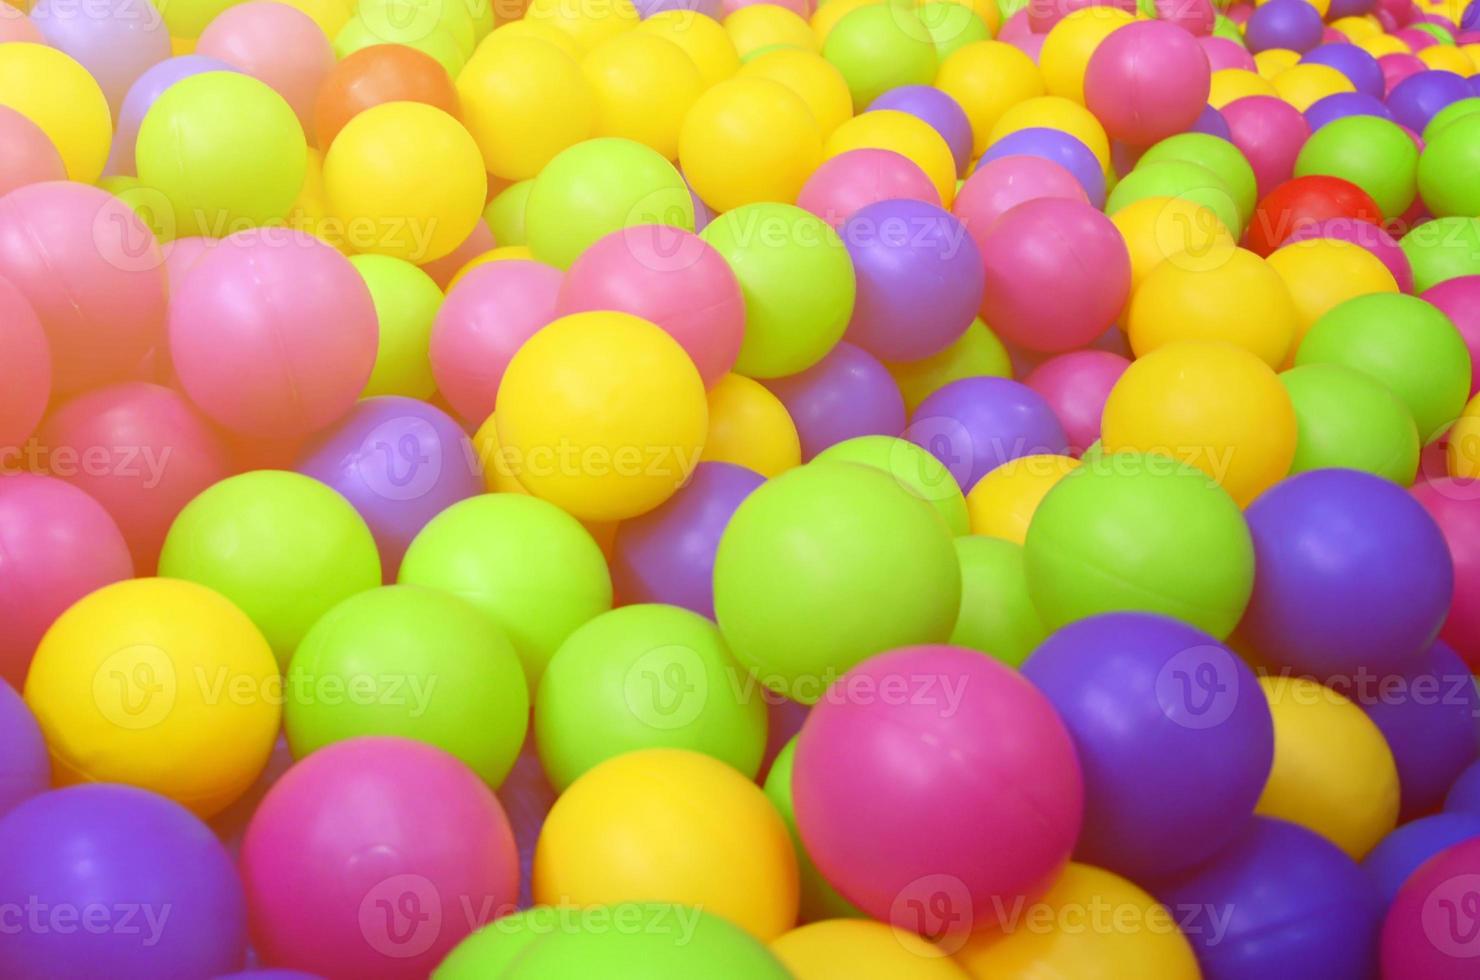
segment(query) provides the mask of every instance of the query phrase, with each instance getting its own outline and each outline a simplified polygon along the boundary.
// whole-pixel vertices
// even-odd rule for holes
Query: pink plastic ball
[[[1391,53],[1380,56],[1377,61],[1383,75],[1386,94],[1390,94],[1397,85],[1411,76],[1427,70],[1428,66],[1414,54],[1406,53]]]
[[[52,412],[39,432],[37,442],[50,455],[50,473],[87,492],[109,512],[127,540],[138,574],[153,575],[165,534],[182,508],[199,493],[231,474],[230,460],[222,439],[181,394],[171,388],[140,382],[129,382],[83,393]]]
[[[1459,276],[1444,281],[1423,292],[1421,298],[1433,305],[1448,316],[1464,340],[1470,353],[1472,365],[1480,365],[1480,275]],[[1480,389],[1480,367],[1472,371],[1471,397]]]
[[[170,350],[177,378],[188,396],[212,420],[234,431],[255,437],[282,438],[307,435],[328,426],[351,408],[370,377],[377,351],[378,323],[370,292],[354,266],[334,248],[309,234],[284,228],[256,228],[234,234],[203,254],[175,292],[170,311]]]
[[[436,384],[455,414],[474,427],[482,424],[493,411],[501,378],[511,359],[527,339],[555,317],[563,273],[551,266],[532,260],[508,260],[484,264],[470,271],[449,293],[437,315],[431,336],[430,359]]]
[[[1098,350],[1083,350],[1061,354],[1041,363],[1024,379],[1024,383],[1044,398],[1053,410],[1068,438],[1071,450],[1077,455],[1082,453],[1100,437],[1101,417],[1111,389],[1131,363],[1127,358],[1108,351]]]
[[[1438,43],[1436,38],[1424,31],[1409,27],[1393,32],[1393,37],[1405,43],[1415,52],[1428,48]]]
[[[1316,238],[1334,239],[1359,245],[1379,259],[1393,276],[1400,292],[1413,293],[1414,279],[1410,261],[1395,239],[1382,227],[1370,222],[1348,217],[1337,217],[1313,223],[1305,222],[1299,223],[1283,243],[1290,244]]]
[[[7,280],[0,278],[0,363],[6,380],[0,386],[0,448],[19,447],[31,436],[46,410],[51,388],[51,358],[49,346],[42,325],[22,293]]]
[[[0,43],[16,42],[46,44],[46,39],[37,26],[27,16],[24,12],[5,2],[0,0]]]
[[[1160,21],[1176,25],[1196,37],[1210,37],[1216,22],[1216,10],[1211,0],[1155,0],[1155,10]]]
[[[981,311],[983,319],[1002,339],[1032,351],[1056,353],[1087,345],[1114,323],[1129,294],[1131,275],[1130,260],[1124,240],[1109,219],[1090,205],[1061,198],[1042,198],[1019,205],[1001,217],[988,231],[981,247],[986,268],[986,288]]]
[[[714,385],[733,367],[741,346],[745,322],[745,306],[739,283],[725,259],[710,245],[693,233],[667,226],[646,225],[613,232],[593,243],[569,269],[557,299],[557,315],[597,310],[613,310],[633,314],[657,324],[678,341],[697,366],[706,386]]]
[[[446,290],[450,282],[468,262],[494,249],[497,245],[494,235],[484,220],[480,219],[476,223],[473,230],[463,242],[449,254],[423,264],[419,267],[429,275],[440,288]]]
[[[1243,46],[1225,37],[1213,35],[1204,35],[1197,39],[1208,60],[1211,71],[1234,69],[1257,71],[1257,66],[1251,53]]]
[[[163,246],[166,274],[172,292],[177,291],[183,283],[185,277],[196,265],[203,256],[216,244],[218,240],[200,236],[190,236],[175,239]]]
[[[163,18],[150,0],[39,0],[29,14],[49,45],[66,53],[84,67],[97,82],[115,117],[132,83],[148,68],[171,57],[171,40]]]
[[[1048,700],[1017,672],[973,650],[937,645],[911,647],[873,657],[837,679],[810,713],[798,738],[793,775],[794,802],[799,833],[822,875],[865,913],[901,928],[951,940],[976,927],[998,923],[1008,910],[1039,898],[1061,870],[1075,844],[1082,820],[1083,788],[1078,760],[1070,736]]]
[[[1480,839],[1469,839],[1446,850],[1424,862],[1404,883],[1388,910],[1381,933],[1380,950],[1381,974],[1384,980],[1473,980],[1476,960],[1480,955],[1480,932],[1474,925],[1480,918]]]
[[[1421,464],[1422,472],[1435,475],[1425,482],[1414,486],[1411,492],[1438,525],[1448,547],[1453,564],[1454,588],[1450,609],[1439,634],[1470,666],[1472,671],[1480,667],[1480,481],[1443,476],[1445,465],[1441,459],[1437,464]]]
[[[125,203],[99,188],[73,182],[49,182],[28,185],[0,198],[0,273],[24,293],[48,334],[53,361],[55,394],[64,394],[124,378],[163,337],[168,302],[162,255],[156,238]]]
[[[43,131],[27,117],[7,106],[0,106],[0,197],[19,187],[49,181],[63,181],[67,177],[63,161],[55,146]]]
[[[58,615],[82,597],[107,584],[131,578],[134,572],[125,540],[107,511],[87,494],[58,479],[17,471],[33,461],[7,452],[0,484],[0,598],[0,677],[20,691],[37,644]]]
[[[1045,34],[1061,20],[1069,14],[1084,8],[1102,6],[1112,7],[1134,15],[1137,11],[1136,0],[1034,0],[1026,6],[1027,20],[1032,32],[1039,34]]]
[[[902,154],[882,149],[863,148],[847,151],[826,161],[815,170],[802,187],[796,204],[836,228],[859,209],[882,200],[908,198],[940,206],[940,196],[934,185],[921,168]]]
[[[214,18],[200,35],[195,50],[197,54],[217,58],[256,78],[273,89],[287,101],[306,130],[310,130],[315,101],[319,88],[335,62],[334,50],[323,31],[308,15],[288,5],[267,0],[252,0],[225,10]]]
[[[1245,157],[1255,173],[1258,195],[1261,199],[1292,177],[1296,159],[1310,132],[1308,124],[1300,111],[1284,100],[1271,96],[1248,96],[1229,103],[1220,110],[1229,127],[1233,143]]]
[[[1005,213],[1021,203],[1042,198],[1060,198],[1088,205],[1089,198],[1080,182],[1062,165],[1042,157],[1014,155],[998,158],[981,164],[963,184],[952,206],[952,213],[963,222],[979,248],[983,247],[989,228]]]
[[[328,978],[424,978],[464,936],[488,920],[511,911],[518,895],[519,861],[508,819],[493,792],[456,758],[430,745],[394,737],[366,737],[335,743],[300,760],[269,790],[247,828],[240,856],[254,946],[265,964],[313,972]]]
[[[1162,21],[1140,21],[1118,28],[1093,51],[1085,76],[1086,107],[1100,120],[1109,136],[1136,146],[1148,146],[1164,138],[1191,129],[1209,100],[1211,74],[1208,60],[1197,40],[1179,26]]]

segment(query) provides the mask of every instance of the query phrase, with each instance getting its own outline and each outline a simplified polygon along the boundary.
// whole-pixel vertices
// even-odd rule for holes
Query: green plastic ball
[[[1243,47],[1247,47],[1241,27],[1222,12],[1216,14],[1213,31],[1213,36],[1224,38],[1233,41]]]
[[[792,791],[792,785],[797,739],[794,735],[783,747],[774,760],[764,783],[764,792],[781,815],[787,826],[797,856],[800,884],[800,920],[810,922],[836,918],[861,918],[865,915],[838,892],[819,871],[807,852],[797,829]]]
[[[524,494],[501,493],[476,496],[453,505],[432,519],[410,543],[399,573],[400,583],[438,588],[468,600],[493,618],[515,644],[531,690],[536,689],[546,665],[562,642],[579,627],[612,606],[612,588],[608,567],[600,547],[581,523],[553,504]]]
[[[1434,115],[1424,129],[1422,137],[1425,144],[1430,144],[1438,134],[1452,123],[1466,117],[1480,112],[1480,97],[1469,97],[1449,104]]]
[[[1253,549],[1249,530],[1235,501],[1207,473],[1167,456],[1116,452],[1082,464],[1057,483],[1037,507],[1023,548],[1030,594],[1047,627],[1051,629],[1097,614],[1116,611],[1145,611],[1181,619],[1220,639],[1227,637],[1239,621],[1253,586]]]
[[[1418,297],[1394,293],[1362,295],[1337,305],[1315,322],[1301,343],[1294,360],[1295,365],[1338,364],[1360,371],[1382,383],[1409,408],[1423,445],[1437,440],[1462,411],[1470,392],[1471,368],[1469,353],[1462,336],[1443,312]]]
[[[561,792],[590,768],[614,756],[645,748],[679,748],[704,753],[729,764],[753,780],[759,770],[767,742],[767,709],[762,693],[727,649],[718,629],[709,619],[685,609],[665,604],[628,605],[599,615],[573,632],[551,658],[539,686],[535,710],[537,747],[551,785]]]
[[[527,242],[535,258],[565,270],[588,246],[612,231],[643,225],[669,225],[693,232],[695,225],[693,201],[681,175],[665,157],[641,143],[626,139],[607,137],[580,142],[558,153],[533,180],[525,210]]]
[[[462,940],[442,961],[432,973],[432,980],[486,980],[506,977],[509,969],[520,960],[528,949],[561,928],[562,916],[577,917],[581,911],[573,909],[559,909],[549,906],[535,906],[512,914],[496,918]]]
[[[1243,224],[1234,193],[1226,182],[1214,172],[1196,162],[1176,159],[1163,159],[1137,167],[1117,183],[1107,198],[1106,214],[1112,215],[1130,205],[1149,197],[1167,197],[1182,198],[1209,208],[1237,240],[1241,236]]]
[[[764,685],[803,703],[815,703],[833,680],[869,656],[902,646],[945,641],[954,627],[960,605],[960,572],[949,528],[935,510],[884,472],[852,463],[816,462],[789,471],[759,487],[737,509],[720,540],[713,572],[716,619],[732,652]]]
[[[1163,140],[1149,148],[1143,155],[1136,166],[1140,167],[1168,160],[1188,162],[1201,165],[1222,179],[1231,193],[1242,224],[1246,225],[1253,213],[1258,201],[1257,184],[1254,172],[1248,161],[1235,145],[1227,140],[1201,133],[1183,133]]]
[[[962,600],[959,616],[949,643],[980,651],[1012,667],[1019,667],[1047,637],[1048,632],[1033,602],[1029,591],[1023,547],[1014,542],[993,537],[968,535],[956,538],[955,545],[962,573]]]
[[[983,19],[969,6],[949,0],[936,0],[919,6],[917,13],[929,33],[934,44],[938,60],[943,63],[951,54],[968,44],[992,39],[992,33]]]
[[[859,7],[847,14],[832,27],[823,46],[823,56],[840,71],[848,85],[856,112],[862,112],[883,93],[900,86],[932,84],[939,66],[934,39],[926,24],[912,7],[892,2]]]
[[[1291,474],[1326,468],[1346,468],[1372,473],[1404,486],[1412,485],[1417,470],[1420,448],[1418,431],[1407,405],[1382,384],[1365,373],[1335,363],[1317,363],[1289,369],[1280,375],[1296,413],[1298,438]]]
[[[1425,205],[1435,216],[1460,216],[1469,217],[1480,215],[1480,112],[1453,120],[1430,140],[1420,158],[1418,166],[1418,188]]]
[[[1344,179],[1366,191],[1378,206],[1384,218],[1392,219],[1402,215],[1412,204],[1417,193],[1418,151],[1412,139],[1394,122],[1377,116],[1355,115],[1335,120],[1314,131],[1302,147],[1296,161],[1294,173],[1296,177],[1323,175]]]
[[[230,477],[201,492],[179,513],[166,536],[159,562],[159,576],[196,582],[220,593],[244,611],[268,639],[281,666],[286,666],[295,648],[317,620],[344,599],[381,585],[382,571],[378,551],[367,524],[343,496],[316,480],[289,471],[261,470]]]
[[[1409,231],[1400,241],[1400,246],[1409,260],[1413,272],[1415,293],[1421,293],[1443,281],[1467,275],[1480,275],[1480,218],[1452,216],[1426,222]]]
[[[499,192],[485,208],[484,218],[498,246],[515,246],[527,244],[526,211],[534,179],[527,179],[513,184]]]
[[[396,395],[423,400],[430,399],[436,388],[428,354],[432,327],[445,295],[432,278],[420,268],[402,259],[384,255],[362,254],[349,258],[369,289],[375,307],[379,329],[378,349],[374,368],[361,397]]]
[[[1455,41],[1454,34],[1442,26],[1431,22],[1423,21],[1416,21],[1409,26],[1433,37],[1435,41],[1441,44],[1454,45]]]
[[[725,258],[740,283],[746,310],[745,330],[734,372],[753,378],[772,378],[798,373],[820,361],[842,337],[853,312],[856,284],[851,258],[837,233],[820,218],[790,204],[760,203],[742,206],[717,217],[700,235]]]
[[[857,437],[835,444],[818,454],[814,459],[858,463],[882,471],[894,477],[899,484],[935,507],[954,535],[970,534],[969,516],[964,495],[951,473],[937,458],[924,449],[905,439],[880,435]]]
[[[512,643],[489,617],[457,596],[431,589],[396,585],[357,594],[335,606],[310,629],[291,660],[285,684],[284,721],[289,744],[296,759],[341,740],[370,735],[401,736],[437,746],[463,761],[494,789],[505,779],[519,754],[527,730],[530,701],[523,670]]]

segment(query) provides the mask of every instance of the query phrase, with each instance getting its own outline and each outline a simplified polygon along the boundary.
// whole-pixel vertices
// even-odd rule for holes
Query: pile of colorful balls
[[[431,0],[10,0],[0,3],[0,978],[413,980],[1474,980],[1480,964],[1480,264],[1480,0]]]

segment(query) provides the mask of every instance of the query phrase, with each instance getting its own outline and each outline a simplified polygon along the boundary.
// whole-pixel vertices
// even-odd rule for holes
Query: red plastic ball
[[[1249,248],[1260,256],[1267,256],[1277,249],[1300,228],[1334,218],[1350,218],[1382,225],[1381,212],[1371,196],[1351,182],[1331,176],[1304,176],[1285,182],[1263,198],[1256,208],[1247,233]]]

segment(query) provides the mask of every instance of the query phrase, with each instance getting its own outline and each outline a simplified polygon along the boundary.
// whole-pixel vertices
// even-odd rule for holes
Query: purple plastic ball
[[[85,784],[44,793],[18,806],[0,821],[0,909],[19,910],[21,929],[0,939],[0,977],[107,977],[113,980],[157,980],[161,978],[212,977],[242,968],[247,939],[245,899],[241,882],[226,851],[208,827],[178,803],[137,788],[110,784]]]
[[[1197,956],[1205,980],[1364,980],[1375,975],[1376,949],[1383,908],[1374,882],[1337,846],[1304,827],[1273,818],[1256,816],[1240,838],[1204,866],[1152,889],[1180,923]]]
[[[1111,870],[1139,881],[1184,870],[1213,856],[1246,829],[1273,765],[1274,735],[1270,710],[1252,669],[1211,636],[1171,618],[1130,612],[1095,616],[1067,625],[1048,638],[1025,662],[1021,672],[1051,701],[1075,740],[1085,783],[1085,819],[1075,859]]]
[[[1361,16],[1372,12],[1375,5],[1375,0],[1332,0],[1327,16],[1333,21],[1343,18]]]
[[[1304,0],[1273,0],[1256,8],[1245,26],[1245,41],[1250,51],[1256,54],[1269,49],[1286,49],[1304,53],[1320,44],[1324,33],[1324,25],[1320,13]]]
[[[1068,454],[1068,439],[1049,402],[1025,384],[997,377],[970,377],[947,384],[926,398],[917,408],[905,437],[933,454],[946,466],[964,492],[969,492],[982,477],[1003,463],[1024,456],[1040,454]]]
[[[1447,793],[1444,805],[1445,812],[1465,812],[1480,815],[1480,762],[1476,762],[1467,767],[1454,782]]]
[[[1396,121],[1416,133],[1422,133],[1433,116],[1452,103],[1475,95],[1474,91],[1466,80],[1457,74],[1442,70],[1428,70],[1415,73],[1398,83],[1387,96],[1387,105]]]
[[[1084,143],[1068,133],[1045,127],[1029,127],[1009,134],[991,145],[978,162],[978,167],[1002,157],[1016,155],[1043,157],[1061,165],[1076,178],[1084,189],[1091,205],[1102,209],[1106,200],[1106,180],[1104,171],[1095,155]]]
[[[343,495],[367,522],[379,548],[386,582],[394,581],[401,560],[412,539],[432,517],[457,502],[480,493],[484,488],[470,439],[450,416],[426,402],[399,396],[385,396],[361,400],[349,414],[308,449],[295,469],[324,483]]]
[[[29,16],[49,45],[65,53],[80,64],[95,80],[116,115],[131,85],[151,67],[170,58],[171,42],[168,29],[156,6],[148,0],[93,0],[85,4],[78,0],[38,0]]]
[[[1380,117],[1392,121],[1392,114],[1379,98],[1359,92],[1339,92],[1319,99],[1305,111],[1305,117],[1312,132],[1331,122],[1351,116],[1363,115]]]
[[[1362,861],[1362,867],[1378,888],[1384,905],[1389,905],[1412,873],[1430,858],[1455,845],[1480,836],[1480,813],[1457,812],[1436,814],[1401,825],[1382,839]]]
[[[879,360],[858,346],[841,341],[824,359],[801,373],[762,382],[784,405],[797,428],[804,461],[832,445],[862,435],[900,435],[906,425],[906,413],[902,396],[892,376]]]
[[[1453,591],[1453,569],[1445,541],[1433,519],[1402,487],[1377,476],[1352,470],[1328,469],[1297,474],[1266,491],[1245,511],[1255,547],[1255,587],[1239,631],[1265,662],[1324,678],[1351,677],[1364,670],[1381,674],[1400,673],[1419,666],[1419,655],[1432,644],[1446,616]]]
[[[687,11],[706,16],[717,21],[722,20],[724,15],[720,0],[634,0],[634,5],[640,18],[645,19],[660,13],[671,11]]]
[[[648,513],[621,522],[616,533],[611,564],[615,589],[622,603],[661,603],[679,606],[708,617],[714,618],[712,577],[715,555],[724,529],[741,502],[766,480],[762,475],[742,466],[721,462],[701,462],[695,469],[687,483],[663,504]]]
[[[1214,136],[1232,142],[1232,136],[1230,128],[1222,113],[1210,105],[1205,105],[1191,131]]]
[[[911,85],[894,88],[880,95],[868,106],[868,110],[896,110],[915,116],[926,122],[941,135],[952,152],[958,175],[964,176],[969,165],[973,146],[973,133],[969,119],[960,104],[946,92],[929,85]]]
[[[5,681],[0,681],[0,817],[27,799],[47,790],[50,782],[50,764],[42,735],[33,715],[21,697]]]
[[[1305,53],[1300,59],[1301,63],[1322,64],[1336,69],[1350,80],[1358,93],[1369,95],[1380,99],[1385,93],[1385,80],[1381,69],[1373,55],[1354,44],[1349,43],[1321,44]]]
[[[957,340],[972,323],[982,299],[985,275],[982,255],[961,221],[938,206],[910,199],[891,199],[870,204],[852,214],[838,229],[856,270],[857,296],[845,339],[887,362],[916,361],[939,353]]]

